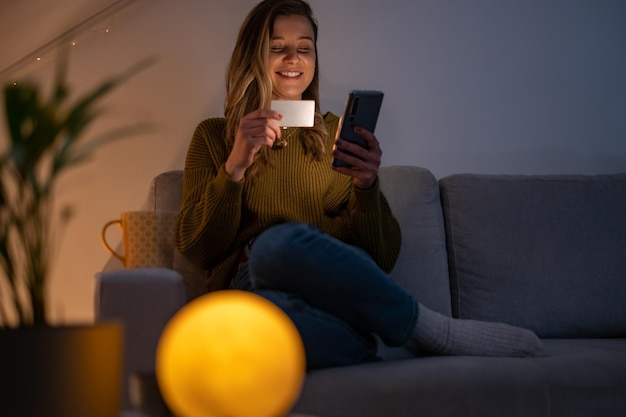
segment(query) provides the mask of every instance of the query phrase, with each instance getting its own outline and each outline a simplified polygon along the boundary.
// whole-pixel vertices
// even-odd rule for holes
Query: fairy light
[[[4,80],[17,72],[24,74],[32,70],[32,65],[40,65],[52,58],[57,52],[51,52],[60,46],[72,48],[77,46],[94,33],[107,34],[111,32],[115,15],[128,6],[136,2],[138,0],[116,0],[100,11],[43,45],[35,51],[25,56],[12,64],[0,69],[0,81]],[[104,20],[106,24],[99,27],[96,26]]]
[[[74,37],[71,41],[68,41],[64,44],[72,48],[77,47],[81,43],[82,43],[88,38],[95,34],[101,34],[101,35],[110,33],[112,28],[112,23],[109,23],[106,27],[102,27],[98,29],[94,29],[87,31],[83,32]],[[42,55],[35,55],[30,62],[34,62],[33,66],[34,65],[40,65],[45,63],[54,58],[55,54],[54,52],[47,52]],[[16,86],[19,80],[11,83]]]

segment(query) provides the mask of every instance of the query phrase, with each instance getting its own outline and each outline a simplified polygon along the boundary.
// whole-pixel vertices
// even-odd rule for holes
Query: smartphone
[[[366,149],[368,148],[367,144],[364,138],[354,132],[354,127],[359,126],[373,133],[376,125],[384,94],[380,91],[370,90],[353,90],[348,95],[343,114],[340,119],[336,137],[359,145]],[[333,159],[333,166],[338,167],[349,167],[350,165],[338,159]]]

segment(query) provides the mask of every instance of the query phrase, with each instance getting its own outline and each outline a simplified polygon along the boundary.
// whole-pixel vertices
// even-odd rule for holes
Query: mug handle
[[[125,257],[116,252],[106,241],[106,230],[114,224],[118,224],[121,229],[123,223],[119,220],[112,220],[106,223],[103,227],[101,233],[101,241],[106,250],[112,255],[120,260],[124,265],[126,264]]]

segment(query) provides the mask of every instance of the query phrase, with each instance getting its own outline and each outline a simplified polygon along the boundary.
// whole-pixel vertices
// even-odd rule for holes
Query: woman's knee
[[[275,263],[277,261],[282,261],[301,254],[299,252],[306,249],[302,247],[303,237],[312,233],[314,229],[310,226],[304,223],[286,223],[268,229],[259,235],[253,242],[250,252],[250,259],[252,264],[259,265],[265,262]]]
[[[314,234],[319,232],[308,224],[302,223],[286,223],[271,228],[262,233],[254,240],[250,252],[249,264],[251,279],[256,288],[273,287],[280,284],[283,279],[290,279],[294,272],[299,270],[299,263],[311,252],[310,244]]]

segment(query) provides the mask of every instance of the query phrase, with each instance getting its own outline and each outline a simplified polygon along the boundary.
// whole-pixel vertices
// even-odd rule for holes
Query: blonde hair
[[[232,148],[241,117],[260,108],[269,108],[273,90],[268,70],[269,51],[274,22],[278,16],[305,16],[313,27],[316,61],[314,76],[310,84],[303,93],[303,99],[315,100],[316,111],[314,127],[304,128],[301,136],[306,152],[319,160],[325,156],[325,140],[327,132],[319,107],[319,65],[317,50],[318,25],[309,4],[303,0],[263,0],[252,9],[241,26],[227,71],[225,111],[226,123],[226,141]],[[272,149],[265,146],[256,155],[254,164],[248,171],[248,175],[253,176],[263,167],[274,165],[276,157]]]

